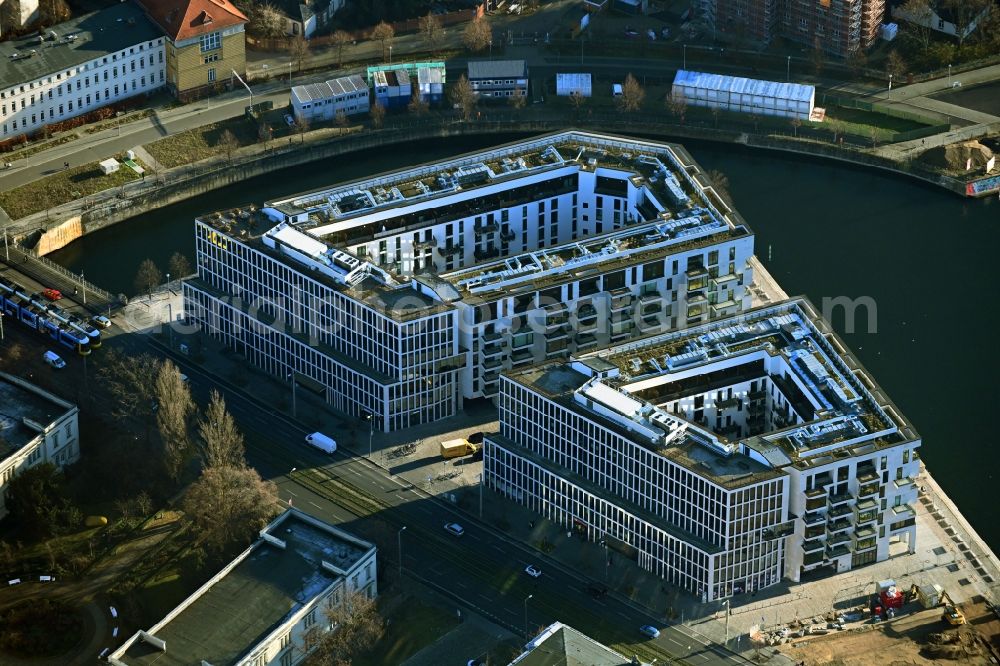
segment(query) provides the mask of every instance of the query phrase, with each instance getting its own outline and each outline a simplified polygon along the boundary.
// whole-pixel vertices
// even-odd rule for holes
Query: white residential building
[[[197,279],[184,283],[186,313],[212,335],[244,354],[252,363],[288,380],[301,378],[338,409],[360,418],[373,413],[380,428],[390,430],[446,418],[461,408],[461,400],[498,395],[500,370],[520,367],[663,330],[682,327],[749,308],[753,235],[739,216],[721,202],[691,157],[680,146],[576,132],[564,132],[273,202],[256,211],[240,210],[205,216],[196,222]]]
[[[360,75],[352,75],[318,83],[292,87],[290,98],[294,116],[297,122],[305,121],[309,123],[331,121],[337,117],[338,113],[342,113],[346,116],[368,113],[370,107],[368,86]]]
[[[750,593],[814,570],[843,571],[890,557],[890,550],[914,552],[919,436],[806,300],[798,298],[739,315],[504,375],[501,380],[500,433],[486,436],[483,477],[486,486],[595,541],[706,601]]]
[[[0,140],[37,132],[49,124],[65,120],[131,97],[152,92],[165,84],[164,63],[164,37],[139,6],[131,2],[124,2],[46,29],[42,37],[26,37],[0,43]]]
[[[261,538],[147,631],[138,631],[107,658],[115,666],[188,666],[195,664],[242,666],[295,666],[309,656],[310,632],[332,630],[327,610],[341,607],[348,595],[358,593],[373,599],[377,596],[377,567],[375,546],[296,509],[289,509],[259,533]]]
[[[6,487],[11,479],[25,469],[48,462],[60,468],[78,461],[80,454],[78,424],[78,407],[22,379],[5,373],[0,373],[0,519],[8,513],[5,504]]]

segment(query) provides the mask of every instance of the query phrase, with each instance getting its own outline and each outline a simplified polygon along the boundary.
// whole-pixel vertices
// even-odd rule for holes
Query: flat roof
[[[808,85],[755,79],[684,70],[678,70],[673,81],[674,85],[681,85],[690,87],[723,92],[737,93],[807,102],[813,101],[815,94],[815,87]]]
[[[527,68],[525,60],[489,60],[485,61],[470,61],[467,63],[469,79],[510,78],[524,78],[527,74]]]
[[[278,518],[265,532],[286,544],[284,549],[263,538],[257,541],[235,566],[205,589],[175,616],[151,629],[149,633],[166,642],[166,650],[162,651],[141,639],[134,640],[118,661],[131,666],[187,666],[204,663],[220,666],[236,663],[250,649],[256,646],[292,614],[309,603],[342,577],[322,565],[327,562],[346,572],[371,553],[374,546],[296,511],[291,511]]]
[[[859,455],[882,447],[920,439],[916,432],[807,301],[799,297],[696,327],[655,335],[569,359],[506,374],[510,379],[534,389],[700,473],[727,485],[754,481],[771,468],[819,465],[845,452]],[[735,383],[768,376],[794,407],[798,405],[803,422],[773,431],[731,438],[666,409],[670,402]]]
[[[5,460],[18,452],[52,424],[76,409],[73,405],[34,385],[25,380],[0,371],[0,460]]]
[[[567,625],[557,622],[547,627],[543,632],[524,647],[524,652],[508,666],[632,666],[633,662],[615,651]]]
[[[0,43],[0,89],[26,83],[76,66],[105,55],[142,43],[165,37],[156,25],[148,19],[143,9],[133,2],[120,2],[100,11],[90,13],[44,29],[46,40],[40,43],[38,36],[20,37]],[[49,36],[52,31],[57,35],[54,41]]]

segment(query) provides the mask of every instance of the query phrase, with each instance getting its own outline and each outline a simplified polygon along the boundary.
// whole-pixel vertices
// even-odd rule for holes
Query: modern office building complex
[[[892,542],[901,542],[914,552],[919,436],[804,298],[790,300],[739,315],[504,375],[501,379],[500,434],[487,436],[484,454],[485,485],[634,560],[642,567],[708,601],[749,592],[816,570],[842,571],[887,558]]]
[[[122,3],[48,28],[41,34],[0,43],[0,140],[39,131],[46,125],[69,119],[131,97],[152,92],[165,84],[165,40],[161,32],[146,18],[141,8],[131,3]]]
[[[226,664],[234,666],[293,666],[303,662],[313,648],[316,634],[334,629],[327,614],[329,609],[341,608],[350,595],[377,596],[376,547],[296,509],[288,509],[260,532],[260,539],[147,631],[138,631],[107,658],[115,666],[189,666],[193,664]]]
[[[519,368],[660,331],[681,328],[748,308],[753,236],[740,217],[720,200],[690,156],[679,146],[576,132],[563,132],[265,204],[262,208],[212,214],[196,221],[197,278],[184,283],[185,311],[205,330],[279,378],[307,383],[338,409],[360,418],[372,414],[381,429],[392,430],[451,416],[466,399],[498,396],[501,370]]]
[[[77,407],[22,379],[5,373],[0,373],[0,519],[8,514],[5,502],[6,488],[11,479],[24,470],[43,463],[51,463],[60,468],[78,461],[80,455]]]

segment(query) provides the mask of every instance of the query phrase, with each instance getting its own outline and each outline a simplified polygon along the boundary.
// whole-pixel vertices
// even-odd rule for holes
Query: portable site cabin
[[[307,122],[332,121],[341,110],[347,115],[367,113],[369,109],[369,90],[363,79],[357,75],[328,80],[324,82],[293,87],[290,96],[294,117],[301,122],[304,118]]]
[[[119,162],[113,158],[109,158],[99,163],[99,167],[104,175],[108,175],[115,172],[119,170],[120,166]]]
[[[381,105],[387,109],[395,109],[404,107],[409,103],[411,95],[410,73],[405,69],[401,68],[396,70],[375,72],[373,77],[374,81],[373,86],[376,98]]]
[[[437,105],[443,102],[444,98],[444,80],[443,71],[435,68],[419,68],[417,72],[418,86],[421,99],[431,105]]]
[[[578,95],[588,98],[592,96],[592,78],[590,73],[557,73],[556,78],[556,92],[557,96],[565,96]]]
[[[785,83],[682,70],[678,70],[673,83],[671,94],[675,98],[681,95],[688,105],[720,109],[726,111],[792,118],[808,120],[814,108],[815,90],[813,86],[791,83]]]

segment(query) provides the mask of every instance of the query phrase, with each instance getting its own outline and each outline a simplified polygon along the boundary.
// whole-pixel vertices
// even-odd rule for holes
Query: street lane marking
[[[316,504],[315,502],[309,501],[309,504],[319,509],[321,509],[320,505]]]
[[[682,646],[682,643],[668,636],[667,639],[669,641],[679,646]]]
[[[617,614],[622,617],[628,620],[629,618],[626,614],[619,610],[620,611],[616,611]]]

